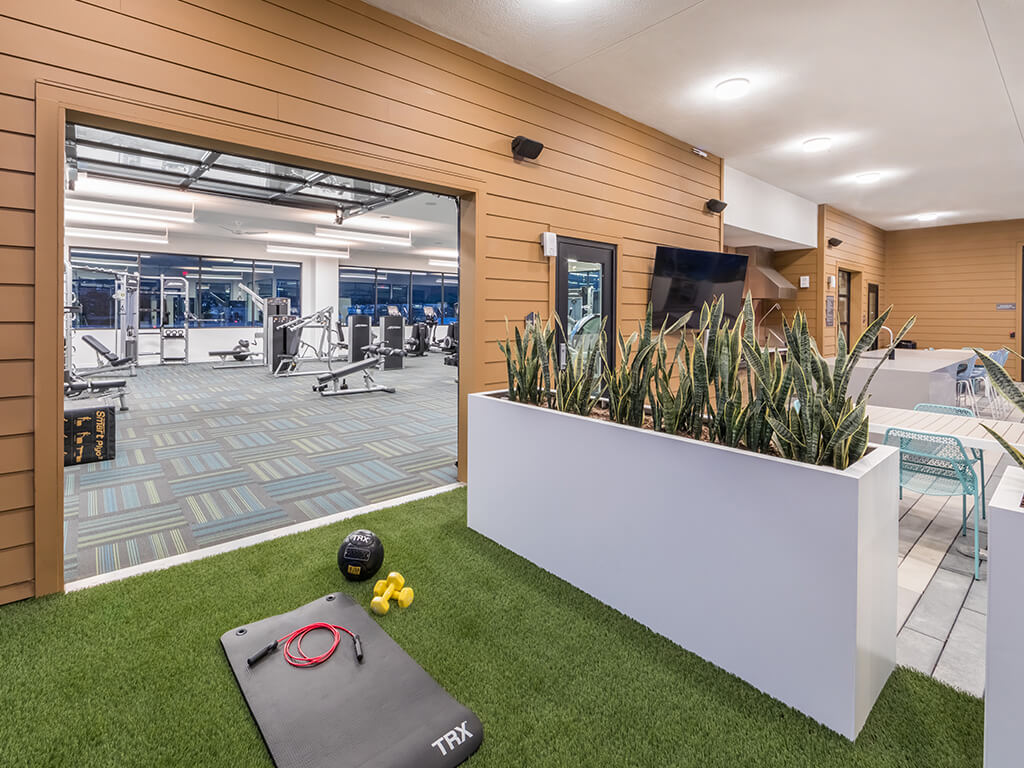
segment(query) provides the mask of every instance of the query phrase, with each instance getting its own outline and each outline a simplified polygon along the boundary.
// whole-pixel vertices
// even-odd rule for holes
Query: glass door
[[[561,321],[565,336],[559,340],[559,360],[563,368],[571,351],[597,343],[603,323],[605,331],[605,355],[609,361],[614,361],[614,267],[616,247],[609,244],[559,237],[556,278],[556,312]]]
[[[851,342],[850,335],[850,312],[851,272],[839,269],[838,276],[837,312],[839,320],[839,326],[847,342],[848,348]]]

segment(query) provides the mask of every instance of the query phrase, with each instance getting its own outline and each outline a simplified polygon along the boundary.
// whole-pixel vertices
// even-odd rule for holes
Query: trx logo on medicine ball
[[[455,747],[459,746],[474,735],[465,728],[468,721],[463,721],[461,725],[456,726],[453,730],[448,731],[430,745],[439,749],[441,756],[444,756]]]

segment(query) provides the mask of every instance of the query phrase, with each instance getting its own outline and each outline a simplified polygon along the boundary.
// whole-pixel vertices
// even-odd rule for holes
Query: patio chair
[[[959,439],[954,436],[921,432],[891,427],[885,434],[884,444],[900,448],[900,494],[904,488],[926,495],[962,497],[962,520],[961,535],[966,537],[967,525],[966,498],[973,495],[974,503],[974,578],[979,579],[979,547],[978,512],[980,505],[978,478],[973,466],[975,461],[969,457]]]
[[[1005,412],[1002,407],[1009,405],[993,386],[987,370],[983,365],[976,365],[972,375],[975,392],[977,383],[984,383],[984,392],[993,415],[1000,418]],[[1001,366],[1005,366],[1009,355],[1009,350],[1004,347],[991,353],[989,357]]]
[[[972,358],[960,369],[959,367],[956,376],[956,387],[957,403],[963,403],[969,401],[975,410],[977,405],[976,393],[974,387],[975,379],[974,375],[977,358]],[[963,348],[964,351],[973,351],[969,348]]]
[[[962,416],[976,418],[975,412],[969,408],[963,407],[929,403],[920,403],[914,406],[914,411],[948,415]],[[981,487],[981,498],[982,504],[981,509],[982,519],[986,519],[986,512],[987,506],[985,484],[984,456],[982,449],[970,448],[972,457],[980,464],[978,473]]]

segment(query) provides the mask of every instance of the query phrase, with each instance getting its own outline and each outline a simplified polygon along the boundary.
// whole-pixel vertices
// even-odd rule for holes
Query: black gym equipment
[[[459,325],[457,321],[447,326],[448,331],[446,337],[442,340],[441,347],[447,353],[444,360],[444,364],[456,367],[459,365]]]
[[[342,542],[338,552],[338,565],[341,572],[348,581],[364,581],[375,575],[380,568],[384,558],[384,550],[380,539],[371,531],[364,529],[359,529],[348,534]]]
[[[428,324],[424,322],[417,322],[412,325],[409,338],[405,342],[405,347],[406,353],[410,356],[425,356],[430,348],[430,333]]]
[[[230,350],[209,351],[209,357],[220,357],[221,364],[215,365],[214,369],[254,367],[263,366],[262,353],[254,349],[249,339],[239,339],[236,345]],[[228,362],[228,358],[232,358],[235,362]]]
[[[91,347],[96,352],[97,356],[107,362],[102,366],[103,370],[128,366],[134,362],[131,357],[119,357],[97,339],[90,334],[85,334],[80,337],[82,341]]]
[[[358,349],[363,355],[370,354],[356,362],[350,363],[336,370],[318,375],[312,390],[325,397],[374,392],[395,393],[395,389],[391,387],[386,387],[376,384],[370,371],[380,366],[385,358],[392,355],[402,354],[402,350],[393,350],[380,344],[370,344]],[[348,375],[362,372],[365,386],[361,389],[350,389],[345,379]],[[351,347],[352,353],[356,351],[356,347]]]
[[[390,314],[381,318],[380,325],[380,342],[389,349],[398,351],[398,354],[389,354],[384,357],[383,366],[385,370],[399,369],[403,367],[404,352],[402,352],[404,343],[405,325],[404,319],[395,309],[396,314]]]
[[[348,316],[349,344],[349,363],[361,362],[366,356],[365,349],[374,342],[371,326],[372,321],[370,316],[366,314],[353,314]]]
[[[333,593],[288,613],[232,629],[221,636],[221,643],[237,682],[277,768],[448,768],[461,764],[477,750],[482,741],[482,725],[478,717],[449,694],[399,646],[355,600],[342,593]],[[283,653],[270,652],[251,666],[248,662],[275,642],[295,634],[296,630],[320,622],[344,628],[361,639],[362,661],[345,644],[322,663],[303,669],[290,665]],[[302,652],[308,657],[325,654],[332,642],[331,631],[315,631],[304,637]]]

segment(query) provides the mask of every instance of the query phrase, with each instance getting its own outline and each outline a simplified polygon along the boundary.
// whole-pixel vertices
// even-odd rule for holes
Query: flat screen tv
[[[693,311],[687,327],[699,327],[700,309],[705,302],[710,303],[718,295],[724,296],[724,313],[731,323],[741,313],[748,256],[741,254],[733,254],[657,246],[651,285],[654,324],[656,329],[666,321],[671,325],[687,312]]]

